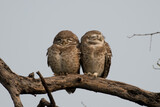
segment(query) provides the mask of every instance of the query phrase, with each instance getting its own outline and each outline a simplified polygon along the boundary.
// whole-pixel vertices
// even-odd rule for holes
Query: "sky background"
[[[150,36],[127,38],[127,36],[130,36],[136,33],[150,33],[160,31],[160,0],[0,0],[0,56],[9,66],[14,72],[20,75],[26,76],[30,73],[40,71],[44,77],[54,76],[51,70],[47,65],[47,58],[46,56],[47,48],[51,46],[54,36],[62,30],[70,30],[77,35],[79,39],[89,30],[98,30],[102,32],[105,37],[105,40],[110,44],[113,54],[111,67],[108,79],[127,83],[152,92],[160,92],[160,71],[152,69],[152,65],[156,65],[158,58],[160,58],[160,52],[159,48],[160,44],[160,35],[154,35],[152,39],[152,50],[149,52]],[[83,103],[88,107],[102,107],[106,106],[111,107],[142,107],[137,104],[120,98],[115,96],[108,95],[82,89],[77,89],[75,93],[70,95],[64,90],[58,91],[52,93],[57,105],[60,107],[84,107],[82,103]],[[32,95],[21,95],[21,99],[24,107],[35,107],[39,104],[40,99],[44,97],[48,100],[47,94],[34,96]],[[2,107],[14,107],[13,103],[7,90],[0,84],[0,101]]]

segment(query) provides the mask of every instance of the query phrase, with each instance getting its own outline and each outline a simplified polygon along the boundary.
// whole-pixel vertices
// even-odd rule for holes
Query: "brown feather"
[[[105,44],[105,45],[107,52],[105,56],[105,66],[104,71],[102,75],[103,78],[106,78],[108,76],[110,68],[111,62],[112,53],[109,45],[106,41]]]
[[[80,51],[78,45],[79,45],[79,41],[77,36],[70,31],[66,30],[58,33],[54,39],[53,45],[52,46],[48,48],[47,56],[48,56],[47,62],[49,67],[51,67],[52,71],[53,71],[55,76],[60,75],[75,74],[79,74],[80,72]],[[75,90],[75,88],[68,88],[65,90],[69,93],[73,93]],[[67,41],[70,40],[71,38],[71,41]],[[64,44],[62,43],[65,42]]]
[[[80,48],[81,52],[81,63],[83,71],[86,74],[97,75],[95,76],[106,78],[108,75],[111,63],[111,57],[112,55],[111,50],[107,42],[104,41],[104,36],[101,34],[102,33],[96,30],[92,30],[94,31],[90,31],[86,33],[85,33],[81,39],[81,44]],[[96,38],[98,39],[95,39]],[[102,39],[99,39],[100,38]]]

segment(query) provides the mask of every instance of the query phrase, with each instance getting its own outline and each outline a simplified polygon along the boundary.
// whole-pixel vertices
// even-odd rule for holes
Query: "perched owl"
[[[79,74],[80,68],[80,62],[79,64],[80,57],[79,42],[78,38],[75,34],[70,31],[66,30],[59,32],[54,39],[53,44],[52,46],[48,48],[48,53],[47,51],[48,59],[48,66],[50,66],[52,70],[53,71],[55,76],[61,75],[72,74]],[[75,88],[68,88],[65,90],[69,93],[73,93],[75,90]]]
[[[101,32],[100,32],[96,30],[91,30],[93,31],[89,31],[86,33],[84,35],[81,39],[81,47],[80,45],[81,53],[81,59],[82,67],[84,74],[93,75],[91,76],[106,78],[108,75],[111,63],[111,57],[112,55],[111,50],[107,42],[105,42],[104,37]]]

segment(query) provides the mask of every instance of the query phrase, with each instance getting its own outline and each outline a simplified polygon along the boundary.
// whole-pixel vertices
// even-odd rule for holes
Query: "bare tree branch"
[[[101,93],[108,94],[115,96],[134,102],[138,104],[147,106],[152,107],[160,107],[160,93],[150,92],[128,84],[116,81],[114,81],[102,78],[96,78],[85,75],[81,75],[77,74],[74,75],[72,74],[65,76],[56,76],[44,78],[49,89],[52,92],[68,88],[69,87],[74,87],[88,90]],[[0,59],[0,82],[9,92],[11,96],[15,96],[12,99],[14,103],[15,107],[23,107],[19,97],[20,94],[45,94],[46,92],[42,84],[41,83],[40,79],[36,79],[22,76],[20,76],[12,72],[2,59]]]
[[[142,34],[133,34],[132,36],[128,36],[128,38],[131,38],[135,36],[150,36],[158,34],[160,34],[160,32],[154,32],[154,33]]]
[[[56,105],[52,95],[49,89],[48,88],[48,87],[43,77],[39,71],[37,73],[39,76],[44,87],[50,100],[50,105],[47,107],[56,107]]]
[[[158,34],[160,34],[160,32],[153,32],[155,33],[142,34],[133,34],[132,36],[128,36],[128,38],[131,38],[135,36],[150,36],[150,42],[149,51],[151,51],[152,41],[152,36]]]
[[[46,100],[43,98],[42,98],[39,103],[37,107],[45,107],[45,106],[49,107],[50,105],[50,103]]]
[[[21,87],[17,81],[20,81],[19,78],[14,78],[16,74],[11,71],[10,69],[1,58],[0,60],[0,82],[8,91],[9,92],[15,106],[16,107],[23,107],[23,106],[20,99],[20,91],[18,90],[21,90]]]

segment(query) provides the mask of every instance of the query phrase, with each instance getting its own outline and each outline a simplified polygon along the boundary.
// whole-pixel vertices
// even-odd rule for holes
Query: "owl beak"
[[[99,36],[98,38],[101,42],[102,41],[102,37]]]
[[[65,41],[64,39],[62,42],[62,45],[66,45],[67,43],[66,39]]]

